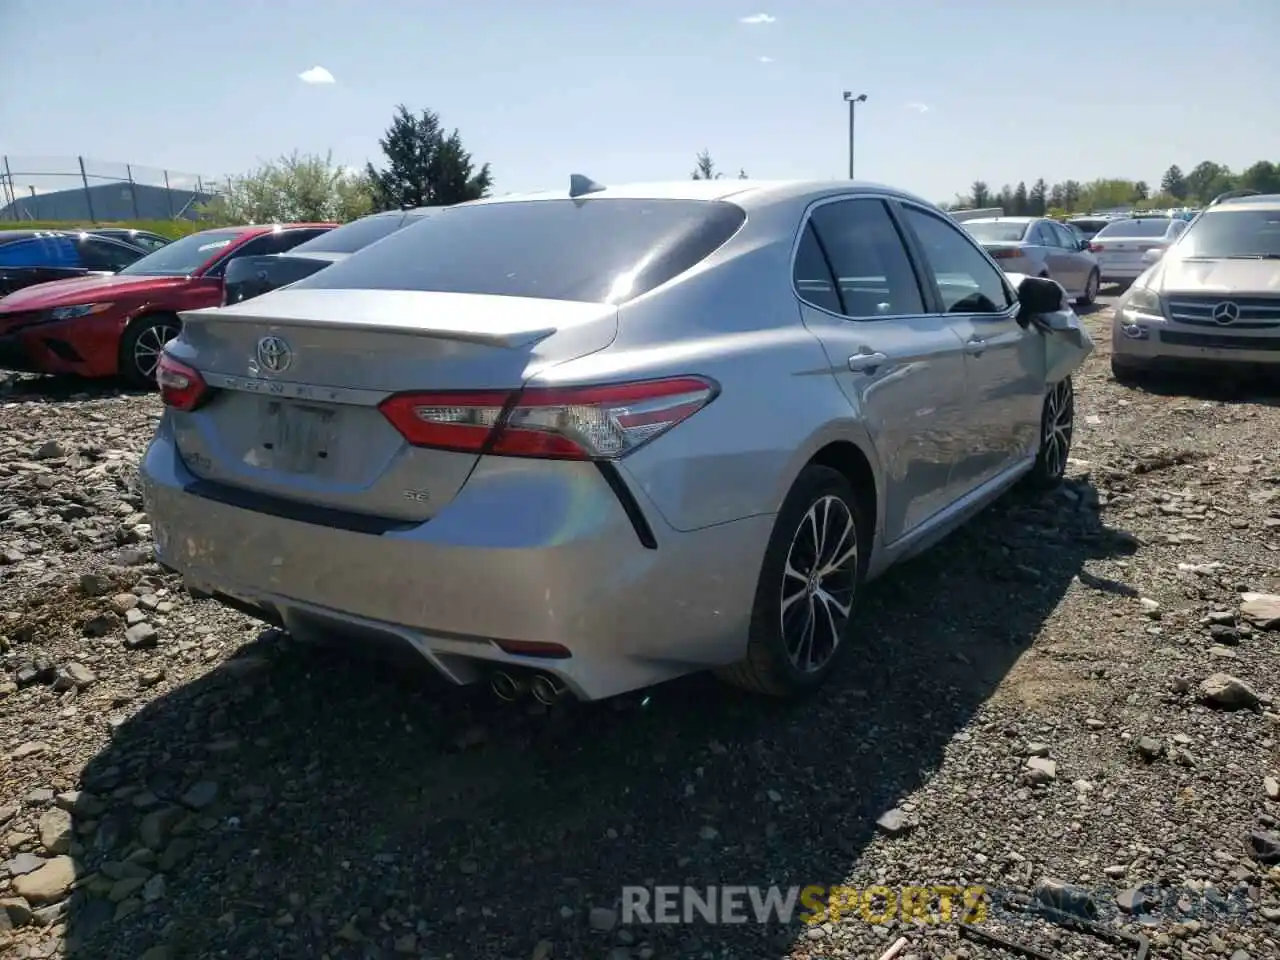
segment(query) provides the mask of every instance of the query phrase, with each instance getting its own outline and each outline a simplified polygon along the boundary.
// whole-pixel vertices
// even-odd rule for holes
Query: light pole
[[[854,179],[855,124],[856,104],[867,100],[867,94],[863,93],[855,97],[852,92],[845,90],[842,98],[848,103],[849,109],[849,179]]]

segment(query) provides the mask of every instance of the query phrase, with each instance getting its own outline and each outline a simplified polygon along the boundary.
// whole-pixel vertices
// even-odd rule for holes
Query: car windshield
[[[408,290],[497,295],[618,304],[644,293],[690,269],[729,239],[746,220],[745,210],[724,201],[598,198],[485,203],[441,208],[421,222],[296,283],[291,288]]]
[[[149,276],[190,276],[244,235],[243,230],[212,230],[193,234],[160,247],[121,270],[117,275]]]
[[[1280,258],[1280,210],[1270,210],[1235,207],[1223,207],[1206,211],[1189,227],[1173,250],[1182,258]]]
[[[1029,223],[1000,221],[970,221],[962,225],[978,242],[1018,242],[1022,240],[1029,226]]]
[[[1172,221],[1168,218],[1148,218],[1117,221],[1110,223],[1095,235],[1095,239],[1128,238],[1155,238],[1162,237],[1169,231]]]
[[[422,218],[426,214],[395,212],[377,214],[359,219],[322,234],[293,248],[293,252],[303,253],[314,252],[350,254]]]

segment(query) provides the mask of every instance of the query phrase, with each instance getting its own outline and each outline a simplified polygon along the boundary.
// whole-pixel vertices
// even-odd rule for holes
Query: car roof
[[[998,223],[1026,224],[1045,219],[1041,217],[1027,216],[1002,216],[998,217],[977,218],[970,220],[964,222],[968,224],[977,223]]]
[[[214,227],[195,232],[191,235],[233,231],[241,233],[246,236],[256,236],[287,229],[310,228],[335,228],[340,225],[335,223],[301,222],[283,223]]]
[[[569,188],[527,193],[517,193],[471,201],[455,206],[466,206],[558,200],[616,199],[693,200],[711,201],[730,200],[743,207],[757,207],[789,202],[804,203],[828,196],[870,192],[886,194],[924,204],[932,209],[935,205],[903,190],[874,182],[837,180],[821,181],[726,179],[712,180],[685,180],[642,182],[605,186],[574,197]]]
[[[1247,210],[1253,211],[1260,210],[1271,212],[1280,211],[1280,194],[1264,194],[1226,200],[1202,212],[1207,213],[1213,212]]]

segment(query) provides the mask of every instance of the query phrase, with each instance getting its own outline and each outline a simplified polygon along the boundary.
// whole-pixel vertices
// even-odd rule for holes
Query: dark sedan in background
[[[143,247],[92,234],[29,230],[0,230],[0,297],[37,284],[92,275],[112,275],[142,258],[148,252]]]
[[[150,231],[120,227],[83,227],[83,232],[118,241],[142,248],[146,254],[172,242],[170,238],[165,237]]]
[[[226,270],[223,292],[223,305],[237,303],[300,280],[405,227],[420,221],[428,215],[430,208],[414,208],[375,214],[358,219],[297,246],[286,253],[243,257],[229,263]]]

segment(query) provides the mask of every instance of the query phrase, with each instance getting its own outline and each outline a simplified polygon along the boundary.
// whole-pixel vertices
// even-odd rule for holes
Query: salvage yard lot
[[[1108,378],[1107,304],[1088,318],[1099,349],[1077,377],[1077,433],[1069,483],[1049,497],[1009,496],[932,552],[874,585],[860,614],[862,644],[842,676],[805,704],[760,703],[697,677],[604,704],[511,709],[487,692],[445,689],[423,668],[299,646],[238,614],[189,598],[148,560],[149,535],[133,471],[160,410],[157,398],[23,377],[0,389],[0,804],[0,955],[45,957],[63,950],[91,958],[284,957],[629,958],[633,957],[874,958],[904,935],[903,958],[1010,956],[962,938],[955,924],[869,923],[856,914],[819,926],[624,925],[615,911],[625,884],[1030,887],[1050,878],[1090,888],[1102,916],[1133,907],[1139,886],[1171,905],[1144,927],[1159,957],[1280,957],[1280,850],[1273,849],[1280,767],[1280,634],[1239,614],[1242,592],[1280,593],[1280,409],[1276,398],[1177,383],[1155,392],[1124,389]],[[991,920],[993,931],[1083,958],[1130,957],[1134,952],[1073,933]],[[1202,684],[1214,673],[1240,678],[1244,686],[1219,680],[1241,709],[1206,703]]]

